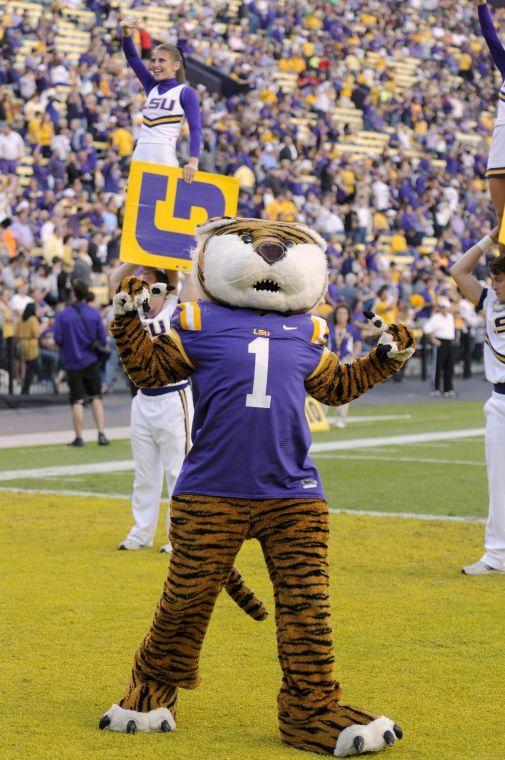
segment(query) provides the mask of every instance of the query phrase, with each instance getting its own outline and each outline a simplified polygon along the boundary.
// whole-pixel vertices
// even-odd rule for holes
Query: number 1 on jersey
[[[264,408],[269,409],[271,405],[271,395],[266,394],[268,374],[269,354],[269,338],[263,337],[258,337],[248,344],[248,352],[255,355],[255,361],[253,385],[252,392],[246,395],[246,407]]]

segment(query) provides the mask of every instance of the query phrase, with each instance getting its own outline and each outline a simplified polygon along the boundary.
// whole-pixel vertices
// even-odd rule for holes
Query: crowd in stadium
[[[240,183],[239,215],[310,223],[327,241],[331,274],[325,313],[342,301],[350,306],[356,328],[366,340],[361,309],[371,307],[391,320],[399,318],[421,328],[441,298],[450,297],[461,335],[479,333],[479,322],[458,296],[446,266],[495,225],[484,175],[496,102],[495,76],[487,47],[480,36],[473,3],[448,0],[388,0],[388,14],[379,0],[349,0],[344,7],[336,0],[287,0],[274,4],[258,0],[235,5],[225,2],[154,0],[148,6],[164,6],[173,23],[159,41],[177,41],[188,54],[214,66],[244,85],[242,93],[224,99],[197,85],[203,123],[203,148],[199,169],[236,176]],[[39,18],[5,4],[0,44],[0,319],[2,333],[0,368],[5,369],[7,342],[17,338],[16,363],[20,383],[24,362],[37,362],[36,376],[57,388],[63,376],[52,329],[55,312],[70,299],[72,279],[85,281],[106,323],[111,319],[105,284],[108,273],[117,263],[126,184],[131,154],[139,132],[143,92],[120,51],[118,26],[122,14],[113,1],[62,2],[46,0]],[[61,50],[55,33],[63,9],[86,8],[94,13],[88,48],[74,62]],[[361,132],[384,135],[384,147],[378,152],[353,150]],[[144,30],[135,40],[145,58],[157,38]],[[397,64],[416,59],[412,81],[406,86]],[[116,367],[112,358],[103,385],[110,388]],[[133,0],[130,5],[141,15],[147,4]],[[35,42],[24,54],[19,53],[28,38]]]

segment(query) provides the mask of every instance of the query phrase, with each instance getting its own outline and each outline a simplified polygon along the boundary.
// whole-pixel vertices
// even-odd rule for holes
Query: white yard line
[[[367,415],[347,416],[347,424],[354,423],[364,423],[389,421],[402,420],[409,420],[412,418],[412,414],[393,414],[389,415]]]
[[[475,523],[484,523],[487,521],[483,518],[458,516],[409,513],[404,512],[398,513],[367,510],[350,510],[329,508],[330,514],[343,514],[355,516],[394,518],[440,521]],[[62,490],[48,490],[28,489],[13,487],[7,487],[1,486],[0,492],[17,493],[35,495],[44,495],[67,496],[87,498],[106,499],[125,500],[130,501],[131,497],[115,493],[96,493],[84,491]]]
[[[311,453],[316,454],[331,451],[346,451],[360,449],[367,449],[398,444],[410,444],[423,443],[431,441],[452,440],[479,437],[484,436],[485,428],[474,428],[452,431],[444,431],[385,437],[362,438],[344,441],[331,441],[314,443],[311,447]],[[134,469],[134,460],[121,460],[86,464],[58,466],[0,471],[0,481],[24,479],[80,475],[127,471]]]
[[[462,460],[456,460],[433,458],[423,458],[407,457],[389,456],[371,455],[365,452],[361,455],[351,454],[326,454],[316,454],[314,458],[318,459],[341,460],[347,460],[368,461],[370,460],[413,463],[442,464],[479,466],[485,466],[485,462]]]
[[[111,461],[78,465],[55,466],[38,468],[13,470],[0,472],[0,481],[5,481],[22,479],[43,478],[65,476],[71,476],[85,474],[94,474],[127,471],[134,469],[134,460],[121,460],[119,461]]]
[[[455,440],[467,438],[479,437],[483,436],[485,432],[485,428],[473,428],[469,429],[422,433],[384,437],[362,438],[344,441],[336,441],[320,442],[314,443],[311,447],[311,453],[327,451],[348,450],[367,448],[399,444],[411,444],[447,440]]]
[[[18,448],[43,445],[58,444],[65,444],[70,443],[74,436],[69,429],[61,431],[50,431],[35,433],[30,433],[7,435],[0,436],[0,449],[9,448]],[[130,438],[130,428],[127,426],[119,426],[106,429],[106,433],[109,440],[121,440]],[[97,433],[95,429],[84,430],[82,437],[87,442],[97,442]]]
[[[395,517],[405,519],[414,519],[427,521],[431,520],[436,521],[462,522],[477,523],[486,523],[486,518],[458,516],[424,514],[400,512],[401,513],[361,510],[354,510],[336,509],[330,508],[329,511],[332,514],[342,514],[379,517]]]
[[[126,500],[131,501],[131,496],[127,496],[123,494],[113,493],[92,492],[75,490],[38,489],[12,487],[0,486],[0,492],[15,493],[38,495],[58,495],[87,498],[107,499]]]

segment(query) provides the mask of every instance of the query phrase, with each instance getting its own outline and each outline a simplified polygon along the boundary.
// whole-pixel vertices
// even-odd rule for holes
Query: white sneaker
[[[490,566],[481,560],[471,565],[464,567],[461,572],[467,575],[480,575],[497,573],[498,574],[505,574],[505,569],[501,570]]]
[[[160,549],[160,553],[165,553],[169,554],[173,552],[173,548],[171,543],[169,539]]]
[[[131,539],[127,538],[118,545],[118,550],[122,550],[133,551],[143,548],[143,545]]]

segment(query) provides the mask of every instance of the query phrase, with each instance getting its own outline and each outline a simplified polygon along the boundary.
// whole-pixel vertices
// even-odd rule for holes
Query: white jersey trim
[[[501,383],[505,382],[505,304],[501,304],[498,300],[496,294],[490,289],[486,289],[483,293],[482,309],[485,315],[486,329],[486,333],[484,349],[484,363],[486,379],[493,384]]]

